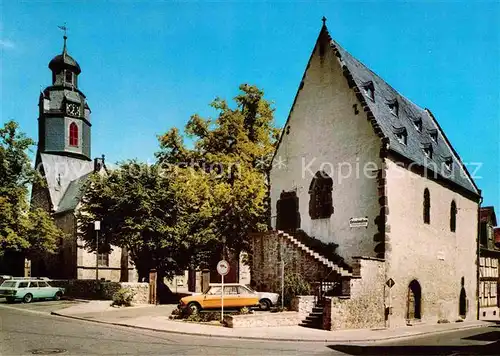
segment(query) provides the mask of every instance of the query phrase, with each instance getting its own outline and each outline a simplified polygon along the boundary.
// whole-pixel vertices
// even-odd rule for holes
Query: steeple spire
[[[324,15],[322,18],[323,27],[326,27],[326,23],[327,19]]]
[[[66,24],[65,22],[63,26],[58,26],[58,28],[64,31],[63,40],[64,40],[63,47],[63,53],[62,51],[63,56],[67,54],[67,35],[67,29]]]

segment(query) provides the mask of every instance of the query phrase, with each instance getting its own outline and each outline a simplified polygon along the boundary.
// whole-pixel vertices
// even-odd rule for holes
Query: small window
[[[430,198],[430,193],[428,189],[427,188],[424,190],[423,212],[423,219],[425,224],[430,224],[430,209],[431,205]]]
[[[449,171],[453,170],[452,169],[453,163],[453,161],[451,157],[447,157],[445,160],[444,164],[446,169]]]
[[[365,92],[365,95],[371,99],[373,102],[374,100],[374,85],[372,81],[370,81],[363,84],[363,88]]]
[[[99,266],[103,266],[105,267],[109,266],[109,254],[107,253],[99,253],[98,256],[98,264]]]
[[[433,158],[433,150],[432,145],[429,144],[422,146],[423,152],[426,158],[431,159]]]
[[[451,232],[455,232],[456,230],[456,221],[457,209],[455,201],[453,201],[451,202],[450,211],[450,230]]]
[[[421,118],[417,118],[413,120],[413,123],[415,128],[418,132],[422,132],[422,126],[423,128],[422,120]]]
[[[38,288],[38,282],[33,282],[33,281],[29,283],[29,288]]]
[[[393,115],[398,116],[399,112],[399,105],[397,100],[395,98],[394,100],[388,103],[388,106],[390,111]]]
[[[74,122],[70,124],[69,131],[69,145],[72,146],[78,146],[78,127]]]
[[[39,286],[40,287],[50,287],[46,282],[40,281],[38,282]]]
[[[28,286],[28,282],[20,282],[18,288],[27,288]]]
[[[399,143],[406,145],[407,143],[407,131],[405,127],[400,127],[402,128],[394,128],[394,132],[397,139]]]
[[[236,286],[225,286],[224,289],[224,294],[227,295],[236,295],[238,294],[238,290]]]
[[[438,135],[437,130],[435,129],[431,129],[433,130],[428,130],[431,140],[435,143],[437,143]]]
[[[65,75],[65,79],[66,83],[71,84],[73,84],[73,73],[71,71],[67,70],[66,69]]]

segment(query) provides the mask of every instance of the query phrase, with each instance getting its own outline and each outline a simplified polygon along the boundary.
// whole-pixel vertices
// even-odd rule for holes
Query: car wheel
[[[267,299],[263,299],[259,301],[259,309],[262,310],[269,310],[271,306],[271,302]]]
[[[54,295],[54,299],[55,301],[59,301],[62,297],[62,293],[60,292],[56,292],[55,297]]]
[[[15,300],[15,298],[11,297],[6,297],[7,304],[8,303],[13,303]]]
[[[33,298],[32,294],[28,293],[23,297],[23,302],[26,303],[31,303],[33,299]]]
[[[187,305],[187,306],[190,310],[192,314],[195,314],[199,312],[201,308],[199,304],[195,302],[192,302]]]

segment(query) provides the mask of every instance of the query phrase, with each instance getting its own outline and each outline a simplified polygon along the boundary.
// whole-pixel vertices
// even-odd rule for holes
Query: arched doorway
[[[421,286],[417,280],[412,280],[408,287],[407,310],[407,320],[421,319]]]

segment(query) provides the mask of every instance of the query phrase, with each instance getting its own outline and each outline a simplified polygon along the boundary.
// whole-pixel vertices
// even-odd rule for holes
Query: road
[[[8,304],[0,303],[0,355],[21,355],[46,354],[50,351],[62,351],[62,355],[333,355],[472,355],[481,354],[500,355],[500,325],[404,340],[383,344],[374,344],[362,346],[348,345],[331,345],[320,343],[290,342],[274,342],[189,336],[119,327],[69,319],[49,315],[50,310],[66,307],[69,302],[42,302],[29,304]]]

